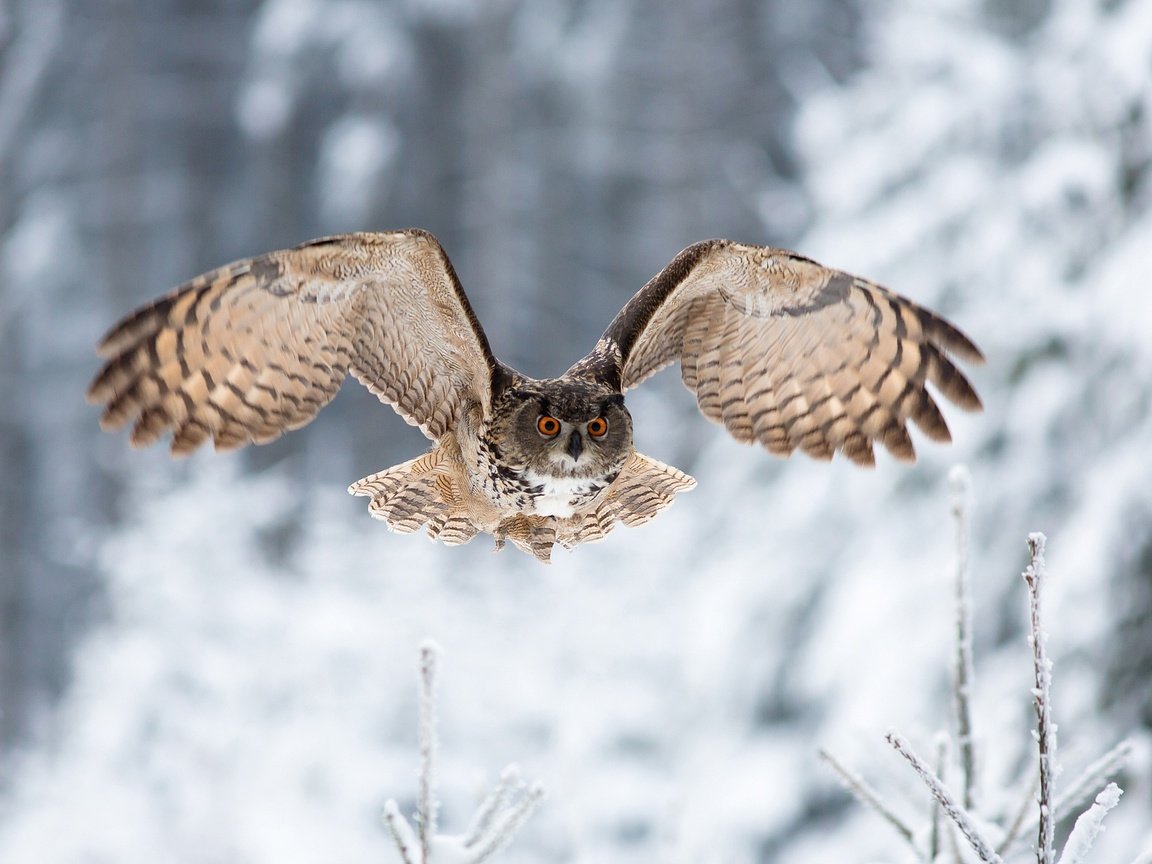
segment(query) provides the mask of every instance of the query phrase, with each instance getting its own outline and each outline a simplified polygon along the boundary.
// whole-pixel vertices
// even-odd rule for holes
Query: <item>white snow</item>
[[[986,352],[989,364],[971,373],[987,407],[972,417],[944,407],[955,440],[950,449],[916,438],[920,461],[910,468],[881,455],[876,470],[773,458],[730,442],[717,427],[691,465],[700,486],[648,525],[563,555],[548,569],[511,549],[493,555],[485,538],[456,550],[380,530],[334,476],[321,488],[298,488],[275,472],[240,477],[232,456],[196,456],[184,481],[136,487],[124,529],[99,541],[110,592],[110,619],[78,649],[71,690],[35,745],[10,770],[0,823],[0,861],[49,863],[81,861],[300,864],[389,860],[379,811],[390,796],[408,813],[418,757],[413,655],[428,634],[442,643],[447,671],[440,691],[442,829],[461,832],[497,767],[516,759],[550,794],[500,862],[779,862],[905,860],[899,839],[872,814],[854,805],[810,822],[836,785],[815,751],[825,745],[877,785],[928,809],[921,790],[882,745],[889,726],[925,742],[948,723],[954,551],[946,476],[957,461],[972,472],[973,716],[984,790],[980,805],[1011,810],[1025,793],[1008,769],[1031,758],[1030,653],[1024,641],[1023,537],[1038,526],[1050,537],[1045,615],[1056,672],[1062,763],[1082,766],[1129,729],[1101,705],[1102,676],[1137,567],[1132,539],[1149,537],[1152,422],[1152,304],[1148,296],[1149,190],[1123,187],[1128,163],[1150,152],[1152,6],[1135,0],[1106,4],[1052,0],[1052,16],[1019,44],[983,23],[981,0],[869,3],[871,69],[811,97],[795,129],[814,219],[800,251],[873,277],[952,317]],[[1091,860],[1127,861],[1152,843],[1148,737],[1137,729],[1136,766]],[[386,170],[394,142],[353,120],[324,139],[333,187],[348,190]],[[300,37],[313,3],[275,0],[261,38],[287,43]],[[271,129],[288,115],[293,88],[249,94],[252,128]],[[652,427],[641,449],[665,460],[676,439]],[[41,251],[46,222],[28,226],[28,249]],[[465,0],[430,0],[420,9],[468,10]],[[629,400],[643,431],[643,399]]]

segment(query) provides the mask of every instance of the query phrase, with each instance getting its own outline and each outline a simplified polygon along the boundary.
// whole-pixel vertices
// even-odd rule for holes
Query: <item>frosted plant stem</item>
[[[1037,843],[1037,864],[1052,864],[1054,856],[1054,837],[1055,821],[1053,809],[1053,762],[1055,755],[1055,732],[1051,717],[1051,662],[1047,656],[1041,618],[1041,586],[1046,577],[1044,550],[1046,539],[1041,532],[1033,532],[1027,537],[1031,560],[1023,575],[1029,589],[1029,640],[1032,644],[1034,664],[1034,702],[1037,718],[1037,738],[1039,754],[1039,819]]]
[[[501,774],[499,780],[490,793],[484,798],[465,835],[464,844],[468,847],[475,846],[489,830],[496,815],[505,809],[509,797],[514,789],[519,783],[519,771],[516,765],[509,765]]]
[[[931,829],[929,841],[928,860],[935,861],[940,853],[942,825],[942,811],[938,802],[933,801],[931,813]],[[949,752],[949,740],[946,734],[941,734],[936,740],[936,773],[943,783],[944,779]]]
[[[978,831],[971,817],[962,805],[956,801],[927,764],[911,750],[910,745],[900,736],[895,733],[888,733],[885,738],[897,752],[906,759],[928,787],[947,815],[957,826],[981,861],[987,864],[1002,864],[1002,860]]]
[[[958,745],[963,782],[963,806],[970,811],[974,807],[976,772],[970,695],[974,680],[974,670],[972,636],[972,604],[969,574],[969,517],[971,501],[971,477],[966,467],[959,465],[952,469],[949,478],[952,489],[952,512],[955,524],[956,560],[955,578],[956,650],[954,661],[954,705]]]
[[[1078,818],[1060,856],[1058,864],[1085,864],[1087,856],[1097,836],[1102,829],[1102,823],[1105,816],[1119,801],[1122,791],[1115,783],[1110,783],[1096,797],[1093,805]]]
[[[1087,802],[1105,786],[1110,778],[1126,764],[1132,753],[1132,742],[1124,739],[1105,754],[1088,765],[1064,793],[1057,797],[1053,809],[1055,822],[1061,821]],[[1027,801],[1007,832],[998,849],[1002,855],[1021,833],[1037,829],[1039,814],[1030,807],[1035,798],[1039,779],[1038,774],[1032,782]]]
[[[435,689],[438,657],[440,653],[439,645],[427,639],[421,646],[419,721],[419,742],[421,762],[419,775],[417,807],[419,819],[418,823],[421,864],[428,864],[431,839],[436,835],[438,802],[433,792],[437,746]]]
[[[838,776],[846,789],[862,803],[870,807],[890,824],[909,844],[914,846],[914,835],[912,829],[892,811],[875,790],[872,789],[862,777],[841,763],[828,751],[822,748],[818,751],[820,756]]]
[[[474,857],[469,860],[469,864],[482,864],[507,844],[530,815],[544,795],[543,787],[538,784],[533,784],[514,808],[506,811],[502,819],[487,833],[491,835],[477,851]]]
[[[1054,806],[1055,817],[1058,822],[1080,807],[1097,793],[1104,786],[1111,776],[1117,772],[1128,762],[1133,748],[1130,740],[1125,739],[1089,765],[1084,770],[1062,795],[1057,797]]]
[[[1039,777],[1037,773],[1031,780],[1028,789],[1012,822],[1007,829],[1003,838],[996,851],[1002,855],[1006,853],[1021,834],[1027,830],[1031,830],[1034,826],[1029,820],[1029,814],[1034,812],[1032,806],[1036,798]]]
[[[400,855],[402,864],[417,864],[412,857],[412,852],[417,842],[407,822],[400,813],[395,801],[390,798],[386,803],[384,809],[384,819]],[[419,864],[423,864],[424,858]]]

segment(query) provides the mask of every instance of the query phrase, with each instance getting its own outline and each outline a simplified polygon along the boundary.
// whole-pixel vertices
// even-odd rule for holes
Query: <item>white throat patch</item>
[[[595,497],[606,485],[598,478],[558,477],[541,475],[529,469],[524,473],[524,481],[533,486],[542,486],[542,492],[533,501],[533,512],[538,515],[566,518],[571,516]]]

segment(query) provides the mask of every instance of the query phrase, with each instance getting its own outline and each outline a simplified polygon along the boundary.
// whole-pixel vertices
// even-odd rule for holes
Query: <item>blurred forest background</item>
[[[1152,707],[1152,310],[1148,289],[1152,219],[1152,8],[1138,0],[217,0],[0,0],[0,427],[0,861],[368,861],[385,847],[378,804],[412,789],[415,646],[427,634],[444,642],[446,784],[446,814],[467,814],[483,774],[519,758],[553,793],[509,861],[783,861],[900,859],[895,837],[854,809],[811,755],[825,743],[870,766],[878,730],[900,724],[929,735],[947,719],[950,535],[944,477],[953,461],[967,461],[975,478],[974,565],[991,805],[1016,788],[991,765],[1027,763],[1027,665],[1021,580],[1026,530],[1049,532],[1057,715],[1072,764],[1129,733],[1140,744],[1108,842],[1133,858],[1149,837]],[[626,299],[685,245],[713,235],[786,246],[876,279],[954,318],[990,357],[974,379],[988,406],[980,417],[950,416],[954,447],[923,446],[915,469],[884,460],[874,473],[744,450],[702,419],[672,373],[630,396],[642,450],[696,474],[701,486],[656,524],[571,554],[547,570],[479,541],[456,551],[390,535],[341,490],[348,482],[418,453],[423,440],[365,392],[349,386],[313,425],[266,447],[178,462],[103,434],[83,396],[100,334],[127,310],[217,264],[325,234],[409,226],[432,230],[446,247],[499,356],[532,375],[556,374],[587,349]]]

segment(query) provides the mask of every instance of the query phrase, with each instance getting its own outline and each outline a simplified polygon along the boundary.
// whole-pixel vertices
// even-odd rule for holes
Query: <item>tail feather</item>
[[[475,502],[465,499],[457,485],[450,456],[437,447],[419,457],[364,478],[348,487],[351,494],[368,498],[371,515],[386,522],[391,531],[410,534],[425,525],[429,537],[451,546],[466,543],[483,530],[494,534],[499,549],[507,541],[542,561],[548,561],[554,544],[568,548],[604,539],[619,522],[632,527],[644,524],[669,506],[679,493],[694,488],[695,480],[684,472],[638,453],[633,453],[600,502],[589,511],[566,519],[520,513],[490,522],[475,508]]]
[[[426,524],[430,539],[439,539],[449,545],[464,544],[479,532],[469,519],[457,510],[461,502],[451,479],[443,473],[447,459],[439,449],[435,448],[421,456],[364,478],[351,485],[348,490],[351,494],[370,498],[369,509],[371,515],[386,522],[389,528],[398,533],[412,533]]]
[[[604,501],[592,511],[577,518],[569,530],[562,532],[559,542],[570,548],[578,544],[601,540],[620,522],[630,527],[642,525],[672,504],[676,494],[694,488],[696,480],[682,471],[639,453],[633,453],[618,477],[611,486]]]

